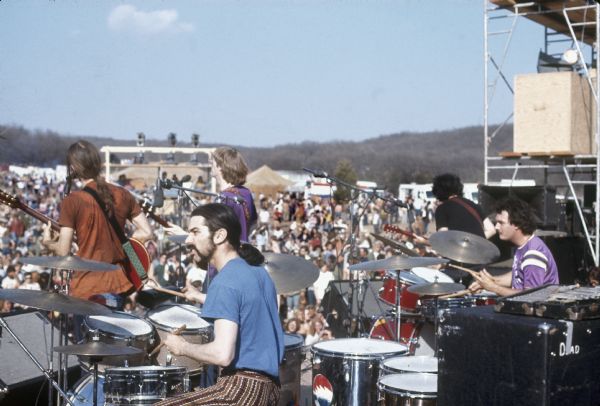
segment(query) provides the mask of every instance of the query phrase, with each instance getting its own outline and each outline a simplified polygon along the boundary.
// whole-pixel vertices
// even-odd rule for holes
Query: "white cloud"
[[[179,21],[178,11],[171,9],[167,9],[152,11],[142,11],[131,5],[120,5],[114,8],[109,15],[108,20],[108,25],[111,30],[116,31],[132,31],[141,34],[158,34],[168,32],[190,32],[194,30],[193,24]]]

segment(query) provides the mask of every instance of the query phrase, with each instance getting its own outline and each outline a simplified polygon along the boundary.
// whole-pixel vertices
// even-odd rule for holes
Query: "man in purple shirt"
[[[558,284],[559,282],[557,266],[550,250],[540,238],[533,235],[535,230],[534,213],[527,203],[514,197],[508,197],[499,203],[496,209],[496,230],[502,240],[510,241],[518,247],[515,253],[512,271],[505,274],[494,277],[484,269],[478,275],[474,275],[475,281],[468,287],[471,291],[476,292],[484,289],[495,293],[501,296],[506,296],[514,294],[522,290],[549,284]]]

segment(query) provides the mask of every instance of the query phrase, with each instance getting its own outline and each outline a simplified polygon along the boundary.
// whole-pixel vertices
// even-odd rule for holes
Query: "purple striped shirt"
[[[512,270],[512,288],[522,290],[536,287],[548,284],[559,284],[558,271],[557,266],[551,252],[544,242],[538,236],[532,236],[525,244],[516,250]]]

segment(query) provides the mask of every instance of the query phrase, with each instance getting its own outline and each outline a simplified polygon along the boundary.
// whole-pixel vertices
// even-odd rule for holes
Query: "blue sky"
[[[48,129],[67,134],[103,136],[134,140],[140,130],[152,139],[166,139],[168,132],[176,132],[179,139],[189,141],[192,132],[200,133],[203,142],[253,146],[267,146],[300,141],[359,140],[397,132],[441,130],[483,123],[483,0],[309,1],[225,1],[143,1],[3,0],[0,5],[0,123],[22,125],[30,129]],[[542,28],[520,19],[506,67],[509,74],[535,72],[538,51],[543,43]],[[498,92],[490,120],[502,122],[512,109],[510,94]]]

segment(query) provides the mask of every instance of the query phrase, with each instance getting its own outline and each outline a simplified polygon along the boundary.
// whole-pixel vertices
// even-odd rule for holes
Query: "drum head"
[[[404,373],[402,374],[394,374],[383,376],[379,381],[379,386],[384,390],[388,392],[406,396],[427,398],[425,397],[437,397],[437,380],[438,376],[436,374],[418,373]]]
[[[148,311],[146,316],[155,326],[160,327],[164,330],[174,330],[185,324],[186,326],[186,331],[195,331],[210,328],[211,325],[201,317],[201,310],[198,308],[190,305],[176,304],[174,305],[161,305],[152,310]]]
[[[451,277],[440,271],[435,269],[422,267],[411,268],[411,272],[430,283],[435,283],[436,281],[440,283],[452,283],[455,281]]]
[[[363,358],[374,358],[392,355],[399,355],[408,352],[408,346],[396,342],[383,340],[363,338],[348,338],[344,339],[338,339],[319,342],[313,345],[312,352],[319,353],[328,353],[346,356],[357,356]]]
[[[286,333],[285,332],[284,337],[285,351],[300,347],[303,345],[304,341],[303,337],[301,335],[297,334],[290,334]]]
[[[109,333],[117,336],[130,337],[141,336],[151,334],[153,330],[152,325],[142,319],[127,313],[121,312],[113,312],[113,314],[109,316],[98,315],[94,316],[87,316],[85,319],[85,324],[92,330],[98,330],[102,332]]]
[[[403,356],[386,359],[383,363],[383,368],[387,370],[401,372],[413,372],[436,373],[438,372],[438,358],[431,356]]]
[[[105,375],[107,378],[112,376],[135,375],[145,375],[168,374],[166,375],[175,374],[185,374],[187,371],[185,367],[179,366],[139,366],[135,367],[123,367],[107,368],[105,371]]]

